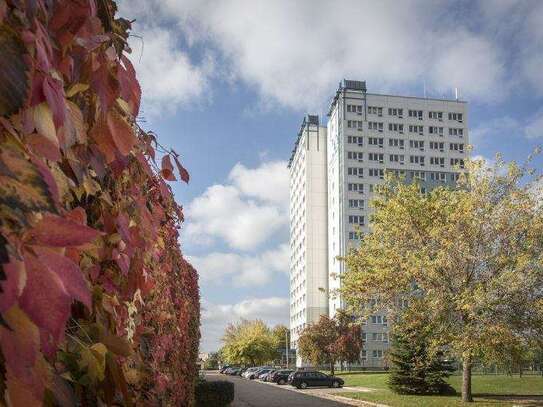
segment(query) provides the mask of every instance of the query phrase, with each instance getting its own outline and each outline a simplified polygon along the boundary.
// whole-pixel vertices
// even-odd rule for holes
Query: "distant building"
[[[330,106],[327,129],[317,125],[320,135],[326,133],[326,177],[314,177],[311,186],[305,186],[306,192],[326,190],[326,212],[327,234],[320,233],[321,217],[315,227],[311,225],[312,219],[305,208],[321,204],[321,194],[313,193],[300,203],[298,182],[308,176],[299,157],[300,135],[290,164],[291,178],[291,326],[294,347],[300,326],[317,320],[314,295],[307,301],[308,292],[313,292],[317,279],[324,289],[321,294],[333,292],[340,287],[340,280],[334,277],[344,272],[345,265],[336,258],[345,255],[350,247],[359,245],[360,235],[368,231],[368,223],[371,210],[369,205],[374,186],[382,182],[386,172],[391,172],[407,181],[419,180],[423,192],[440,185],[454,185],[468,155],[467,104],[462,101],[387,95],[368,93],[365,82],[344,80],[340,85]],[[363,327],[365,344],[360,363],[368,367],[383,368],[383,358],[388,347],[388,322],[385,314],[371,316]],[[322,235],[326,235],[327,264],[326,268],[327,284],[321,283],[323,273],[321,263],[305,263],[301,253],[320,253]],[[344,307],[341,296],[328,296],[328,315],[334,316],[336,311]],[[304,239],[310,229],[312,234],[310,239]],[[318,123],[317,116],[309,116],[314,122]]]

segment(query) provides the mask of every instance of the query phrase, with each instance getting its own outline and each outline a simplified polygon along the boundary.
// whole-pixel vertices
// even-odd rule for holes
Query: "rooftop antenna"
[[[424,79],[423,82],[423,90],[424,98],[427,98],[426,91],[426,83]]]

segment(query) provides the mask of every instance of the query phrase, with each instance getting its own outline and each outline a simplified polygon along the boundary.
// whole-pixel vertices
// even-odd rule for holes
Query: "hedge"
[[[196,400],[196,407],[208,407],[212,406],[217,407],[224,407],[229,405],[234,399],[234,384],[228,381],[215,381],[211,382],[207,381],[200,381],[196,386],[195,396]]]

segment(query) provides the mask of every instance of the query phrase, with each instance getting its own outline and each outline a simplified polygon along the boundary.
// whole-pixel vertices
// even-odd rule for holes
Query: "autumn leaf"
[[[56,247],[79,246],[92,241],[103,233],[67,218],[55,215],[47,214],[29,231],[29,243],[40,245]]]
[[[18,111],[24,104],[29,86],[27,73],[28,69],[24,59],[24,55],[26,51],[23,43],[16,32],[0,21],[0,59],[0,116],[8,116]]]
[[[81,358],[79,362],[80,368],[85,369],[91,381],[95,383],[105,380],[105,372],[107,348],[103,343],[97,343],[88,348],[85,347],[81,352]]]
[[[180,177],[184,182],[188,184],[190,179],[189,173],[188,172],[181,164],[177,156],[174,156],[174,159],[180,175]]]
[[[173,172],[173,167],[169,154],[166,154],[162,159],[162,164],[161,173],[164,179],[168,180],[169,181],[175,181],[176,179]]]
[[[131,126],[120,114],[114,111],[109,111],[107,118],[107,122],[111,137],[117,147],[122,155],[128,155],[136,143],[137,141]]]

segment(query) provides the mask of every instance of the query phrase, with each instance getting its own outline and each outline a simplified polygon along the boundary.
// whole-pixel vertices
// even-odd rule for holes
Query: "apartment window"
[[[349,240],[360,240],[360,238],[359,233],[355,232],[349,232]]]
[[[363,159],[363,153],[361,152],[348,151],[347,154],[347,158],[350,159],[362,161]]]
[[[388,127],[389,131],[394,132],[404,133],[404,126],[403,124],[393,123],[389,123]]]
[[[389,138],[389,146],[392,147],[397,147],[401,149],[404,149],[404,140],[402,139],[391,138],[390,140]]]
[[[410,158],[410,163],[413,164],[419,164],[420,166],[424,166],[425,164],[425,157],[423,156],[411,155]]]
[[[371,318],[372,325],[373,324],[387,325],[387,320],[386,316],[374,315],[372,315]]]
[[[348,136],[347,138],[347,142],[350,144],[354,144],[363,145],[363,137],[361,136]]]
[[[444,167],[445,160],[444,157],[430,157],[430,164],[433,165],[437,165],[441,167]]]
[[[358,192],[363,193],[364,187],[363,189],[363,184],[359,183],[348,183],[348,191]]]
[[[459,122],[463,122],[463,114],[461,113],[448,113],[448,119],[451,120],[457,121]]]
[[[369,153],[368,157],[369,161],[376,161],[380,163],[383,163],[384,155],[383,153]]]
[[[432,119],[439,120],[443,120],[443,112],[431,111],[427,113],[429,113],[429,118]]]
[[[356,215],[349,215],[348,220],[349,224],[353,224],[361,226],[365,225],[364,224],[364,216]]]
[[[382,117],[383,113],[383,108],[381,107],[373,106],[369,106],[368,109],[368,113],[371,114],[375,114],[379,116],[380,117]]]
[[[465,152],[464,151],[464,144],[462,143],[449,143],[450,151],[457,151],[461,153]]]
[[[350,128],[356,128],[360,130],[362,130],[363,123],[362,121],[352,120],[348,120],[347,123],[347,127]]]
[[[410,174],[413,179],[416,179],[424,181],[426,180],[426,173],[423,171],[411,171]]]
[[[388,333],[374,333],[376,332],[372,333],[372,339],[373,341],[382,342],[388,342]]]
[[[422,135],[423,133],[423,126],[415,125],[409,125],[408,128],[410,133],[418,134]]]
[[[444,152],[444,143],[442,142],[435,142],[431,141],[430,144],[430,149],[433,150],[438,150],[442,152]]]
[[[362,350],[361,353],[361,357],[360,355],[361,360],[366,361],[367,359],[367,352],[366,350]],[[365,340],[365,338],[362,339]]]
[[[408,112],[408,116],[412,118],[417,118],[421,120],[423,119],[423,111],[421,110],[409,110]]]
[[[410,148],[415,149],[419,149],[422,151],[424,151],[424,141],[416,140],[410,140],[409,145],[410,143]]]
[[[390,162],[404,164],[404,155],[394,154],[390,154],[389,156],[389,160]]]
[[[446,173],[441,173],[437,172],[435,173],[431,173],[431,175],[430,177],[432,181],[445,182],[446,182]]]
[[[362,106],[360,105],[347,105],[347,111],[349,112],[358,113],[362,113]]]
[[[458,166],[463,169],[464,167],[464,161],[463,159],[455,158],[451,158],[450,161],[450,165],[453,166]]]
[[[429,134],[443,136],[443,127],[429,126]]]
[[[363,168],[355,167],[348,167],[348,175],[359,176],[363,176]]]
[[[378,169],[370,168],[369,171],[369,176],[372,177],[377,177],[384,178],[384,170],[382,169]],[[373,191],[372,186],[370,186],[370,190]]]
[[[349,206],[350,208],[354,208],[363,209],[364,207],[364,200],[358,199],[350,199],[349,202]]]
[[[373,350],[372,353],[372,357],[376,359],[380,359],[383,358],[383,350],[379,349],[380,350]]]
[[[372,121],[368,122],[368,129],[376,131],[383,132],[384,127],[384,123],[382,122],[370,122]]]
[[[463,128],[449,128],[449,135],[452,136],[456,136],[463,137],[464,131],[463,133]]]
[[[403,116],[403,109],[399,108],[389,108],[388,111],[389,116],[396,116],[400,118],[404,117]]]
[[[386,170],[387,174],[394,174],[395,177],[399,178],[404,176],[405,174],[405,170],[392,169],[388,169]],[[403,163],[404,162],[400,163],[403,164]]]
[[[368,139],[368,144],[374,146],[378,146],[382,148],[384,143],[384,138],[370,137]]]

